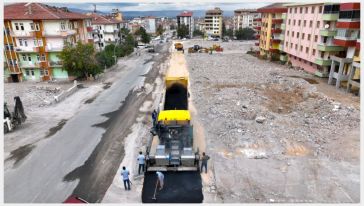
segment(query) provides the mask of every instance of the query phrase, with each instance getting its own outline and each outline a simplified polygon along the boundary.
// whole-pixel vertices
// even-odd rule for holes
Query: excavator
[[[4,102],[4,133],[7,133],[12,131],[18,126],[22,124],[26,119],[27,118],[24,112],[23,104],[22,103],[19,96],[15,96],[14,99],[15,103],[14,112],[10,112],[8,108],[7,103]]]

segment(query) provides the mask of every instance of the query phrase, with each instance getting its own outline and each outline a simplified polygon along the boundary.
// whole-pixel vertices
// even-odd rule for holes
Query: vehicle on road
[[[8,108],[7,103],[4,102],[4,133],[7,133],[13,131],[17,126],[22,124],[26,119],[27,118],[24,112],[24,109],[21,101],[19,96],[15,96],[17,97],[14,97],[15,103],[14,112],[10,112]]]
[[[178,42],[174,44],[176,50],[178,51],[182,51],[184,54],[184,51],[183,44],[179,42]]]
[[[68,197],[63,203],[68,203],[72,204],[77,203],[88,203],[87,201],[75,195],[72,195]]]

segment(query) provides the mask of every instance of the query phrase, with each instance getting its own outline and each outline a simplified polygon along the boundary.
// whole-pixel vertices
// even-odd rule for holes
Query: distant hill
[[[175,17],[183,11],[185,10],[163,10],[161,11],[122,11],[123,15],[125,19],[131,19],[135,17],[143,16],[147,16],[166,17]],[[193,16],[196,17],[202,17],[204,16],[206,11],[204,10],[194,10],[193,12]],[[83,13],[92,12],[91,10],[86,10],[75,8],[69,8],[71,11]],[[224,16],[233,16],[235,12],[231,11],[224,11]],[[106,14],[105,12],[99,12],[97,13]]]

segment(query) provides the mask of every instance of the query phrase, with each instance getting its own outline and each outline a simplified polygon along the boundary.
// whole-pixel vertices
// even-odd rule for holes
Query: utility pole
[[[96,13],[96,4],[93,4],[94,8],[94,13]]]

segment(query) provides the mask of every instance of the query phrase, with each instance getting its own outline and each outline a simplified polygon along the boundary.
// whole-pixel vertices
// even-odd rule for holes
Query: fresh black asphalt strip
[[[163,172],[164,176],[164,186],[162,190],[157,189],[156,196],[156,200],[153,199],[157,178],[157,174],[154,172],[149,172],[145,174],[142,193],[142,202],[145,203],[202,203],[203,199],[202,188],[202,182],[201,178],[200,173],[195,171],[191,172],[183,171],[185,172]]]

